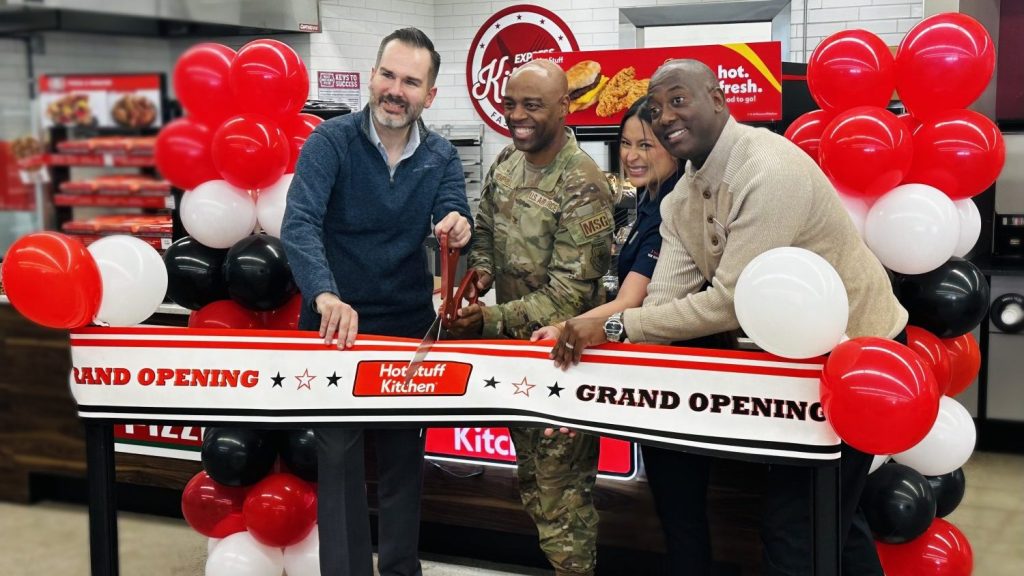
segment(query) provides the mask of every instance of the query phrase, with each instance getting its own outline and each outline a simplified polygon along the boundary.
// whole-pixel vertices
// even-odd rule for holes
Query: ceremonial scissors
[[[460,249],[448,247],[448,233],[440,233],[439,238],[441,261],[441,302],[438,313],[424,337],[418,346],[415,355],[406,368],[405,384],[410,383],[433,345],[457,318],[457,312],[461,307],[464,298],[471,304],[477,304],[478,296],[475,287],[478,277],[476,270],[470,270],[463,278],[457,289],[454,281],[457,270]],[[472,295],[467,298],[465,293],[472,287]]]

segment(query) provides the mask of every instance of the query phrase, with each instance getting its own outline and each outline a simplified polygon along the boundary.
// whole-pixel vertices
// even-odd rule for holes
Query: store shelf
[[[124,207],[154,209],[166,209],[173,210],[175,206],[174,197],[170,195],[165,196],[119,195],[105,194],[101,195],[65,194],[55,194],[53,197],[55,206],[76,207]]]
[[[88,167],[152,167],[156,166],[155,157],[151,155],[141,156],[136,156],[120,154],[48,154],[44,156],[43,163],[49,166]]]

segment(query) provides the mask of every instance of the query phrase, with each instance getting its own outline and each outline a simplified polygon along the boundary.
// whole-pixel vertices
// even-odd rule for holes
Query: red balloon
[[[913,136],[914,154],[912,166],[904,182],[928,184],[942,191],[955,201],[970,198],[981,193],[994,183],[1004,165],[1006,152],[1004,139],[998,127],[985,116],[970,110],[953,110],[939,113],[931,120],[923,123]]]
[[[861,451],[873,454],[893,454],[911,448],[926,436],[937,418],[940,396],[934,375],[910,348],[891,340],[873,337],[861,337],[841,343],[831,353],[826,361],[820,384],[822,406],[826,417],[838,435],[846,442]]]
[[[263,319],[260,313],[246,309],[232,300],[220,300],[208,304],[190,314],[188,322],[188,328],[221,329],[234,329],[251,330],[263,328]]]
[[[969,387],[978,375],[981,363],[981,355],[979,346],[972,333],[969,332],[960,336],[941,340],[947,349],[951,363],[951,372],[950,385],[945,394],[951,397],[957,396]]]
[[[910,168],[914,153],[911,135],[906,125],[890,112],[881,108],[863,106],[838,114],[826,127],[821,138],[820,165],[829,177],[850,190],[855,195],[870,198],[881,196],[902,182]]]
[[[966,108],[978,98],[990,81],[995,65],[995,49],[990,35],[977,20],[961,13],[943,13],[924,19],[912,28],[900,43],[895,62],[897,90],[904,104],[915,117],[926,120],[945,110]]]
[[[212,538],[222,538],[246,529],[243,517],[243,505],[249,488],[225,486],[213,480],[205,471],[201,471],[188,482],[182,494],[182,513],[187,523],[199,533]]]
[[[163,177],[179,188],[190,190],[202,183],[211,180],[220,179],[220,175],[213,163],[211,148],[213,133],[207,126],[188,118],[183,118],[171,122],[162,128],[157,137],[155,148],[155,155],[157,167]]]
[[[316,126],[323,122],[323,119],[312,114],[302,113],[282,124],[282,128],[288,138],[291,150],[290,153],[290,160],[285,172],[290,173],[294,172],[301,148]]]
[[[970,543],[960,530],[944,519],[936,518],[926,532],[921,536],[906,543],[893,545],[875,542],[884,572],[888,576],[971,576],[973,569],[973,553]]]
[[[99,310],[102,295],[102,284],[98,266],[90,253],[78,239],[55,232],[38,232],[21,237],[9,248],[0,270],[7,296],[16,310],[31,321],[51,328],[70,329],[88,325]]]
[[[952,374],[950,356],[946,347],[940,339],[930,332],[920,327],[907,325],[906,329],[907,333],[908,347],[915,351],[924,362],[932,371],[935,377],[938,388],[940,394],[945,394],[950,385]]]
[[[315,526],[317,515],[317,495],[310,484],[289,473],[276,473],[267,476],[251,488],[243,506],[243,515],[248,530],[257,541],[269,546],[286,547],[297,543],[306,537]]]
[[[823,110],[813,110],[802,115],[793,121],[785,132],[785,137],[793,142],[810,156],[815,162],[819,162],[820,141],[822,133],[832,118],[831,114]]]
[[[190,48],[179,58],[174,68],[173,77],[175,92],[183,107],[188,111],[189,115],[211,126],[217,126],[234,113],[235,104],[230,85],[230,67],[235,55],[235,50],[221,44],[213,43],[201,43]]]
[[[304,64],[298,55],[291,47],[277,40],[263,39],[250,42],[239,50],[231,65],[230,80],[237,104],[243,112],[257,113],[280,119],[300,112],[306,101],[308,93],[308,74]]]
[[[921,122],[912,115],[908,113],[904,113],[897,116],[908,128],[911,134],[912,135],[916,134],[917,130],[921,127]]]
[[[290,158],[290,147],[285,133],[272,121],[266,117],[253,114],[245,114],[231,118],[223,123],[214,135],[212,151],[214,164],[224,180],[237,187],[249,190],[269,186],[278,180],[284,173]]]
[[[277,309],[262,313],[263,328],[274,330],[298,330],[298,325],[302,304],[302,298],[301,294],[296,294],[283,306]]]
[[[896,85],[894,74],[895,67],[893,57],[885,42],[876,35],[865,30],[856,29],[837,32],[822,41],[812,53],[807,66],[807,82],[810,93],[820,108],[834,114],[859,106],[885,107],[890,101]]]

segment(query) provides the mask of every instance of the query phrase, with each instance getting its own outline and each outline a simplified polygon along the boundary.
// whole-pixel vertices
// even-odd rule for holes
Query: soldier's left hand
[[[566,370],[572,365],[578,364],[583,352],[586,347],[599,345],[607,342],[604,327],[605,318],[574,318],[567,321],[557,342],[549,355],[554,361],[556,366]]]
[[[458,317],[448,328],[448,332],[453,336],[459,339],[473,338],[477,338],[481,336],[483,327],[483,313],[481,304],[472,304],[456,311]]]
[[[439,238],[442,233],[448,233],[448,243],[450,248],[461,248],[465,246],[469,243],[472,231],[467,218],[457,212],[453,211],[436,224],[434,230],[435,236]]]

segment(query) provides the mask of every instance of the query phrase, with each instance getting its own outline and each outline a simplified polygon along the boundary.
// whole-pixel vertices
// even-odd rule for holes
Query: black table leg
[[[86,436],[87,470],[89,499],[89,521],[91,572],[92,576],[118,576],[119,572],[117,520],[115,492],[115,470],[113,428],[110,424],[89,422],[84,420]]]
[[[837,576],[841,575],[840,500],[840,466],[822,466],[813,468],[813,492],[812,533],[814,560],[814,575],[819,576]]]

